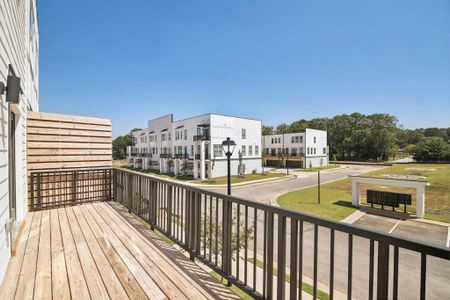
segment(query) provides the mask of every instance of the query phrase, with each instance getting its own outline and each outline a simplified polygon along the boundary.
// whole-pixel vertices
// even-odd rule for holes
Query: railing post
[[[265,278],[266,282],[265,284],[266,288],[266,295],[265,295],[267,299],[273,299],[273,277],[274,243],[274,214],[271,212],[266,212],[267,216],[267,225],[265,234],[266,236],[266,245],[263,246],[266,247],[266,255],[264,263],[266,266],[265,270],[266,270]]]
[[[172,199],[173,201],[172,193],[173,189],[172,185],[168,185],[167,188],[167,209],[168,213],[167,226],[167,232],[170,237],[172,234]]]
[[[110,200],[117,201],[117,175],[118,175],[116,170],[111,168],[110,173],[112,177],[112,183],[111,181],[112,187],[111,185],[112,193],[112,199]]]
[[[133,180],[132,175],[134,174],[129,173],[128,180],[128,212],[131,213],[132,209],[133,201],[133,197],[132,178]]]
[[[37,194],[38,202],[37,204],[38,208],[41,208],[41,178],[41,174],[39,173],[35,174],[37,175]]]
[[[222,269],[226,275],[232,274],[231,273],[232,249],[231,245],[232,225],[232,209],[230,201],[227,198],[222,200],[223,205],[222,212],[223,210],[222,227]]]
[[[75,203],[76,201],[77,195],[76,191],[77,187],[77,172],[75,171],[73,171],[72,182],[72,202]]]
[[[202,197],[201,193],[196,193],[196,196],[194,200],[195,202],[195,251],[196,255],[200,255],[201,243],[201,197]]]
[[[31,191],[30,193],[31,199],[30,203],[31,211],[34,211],[34,199],[35,201],[34,192],[34,173],[31,173],[30,182],[31,180]]]
[[[278,264],[277,269],[278,269],[277,280],[278,278],[277,285],[277,299],[285,299],[285,291],[286,263],[286,217],[278,215],[278,234],[277,232],[278,239],[278,243],[277,260]],[[291,225],[292,227],[292,222]]]
[[[389,243],[378,241],[378,253],[377,276],[377,299],[381,300],[388,299],[389,265]]]

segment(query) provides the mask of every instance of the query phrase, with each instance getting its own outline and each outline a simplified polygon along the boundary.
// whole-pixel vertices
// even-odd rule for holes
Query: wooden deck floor
[[[121,209],[116,203],[97,203],[28,213],[17,244],[16,255],[10,259],[7,271],[0,289],[0,299],[150,299],[232,299],[237,297],[205,271],[158,237],[157,235]]]

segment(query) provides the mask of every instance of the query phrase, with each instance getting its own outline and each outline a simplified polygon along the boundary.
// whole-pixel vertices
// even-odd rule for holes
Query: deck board
[[[126,215],[117,205],[102,202],[35,212],[27,214],[22,232],[18,238],[16,255],[11,258],[4,279],[0,288],[0,299],[181,299],[236,299],[235,295],[206,272],[178,252],[176,255],[162,247],[164,242],[154,234],[142,231],[134,225],[131,215]]]

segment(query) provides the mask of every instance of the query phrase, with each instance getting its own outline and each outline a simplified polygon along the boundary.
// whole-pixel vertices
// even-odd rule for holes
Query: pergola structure
[[[409,188],[416,188],[416,216],[420,218],[424,218],[425,208],[425,187],[430,185],[431,183],[424,181],[397,179],[379,178],[359,176],[348,176],[352,183],[352,205],[356,206],[360,206],[360,196],[361,198],[360,185],[361,183],[370,184],[384,185],[391,186]]]

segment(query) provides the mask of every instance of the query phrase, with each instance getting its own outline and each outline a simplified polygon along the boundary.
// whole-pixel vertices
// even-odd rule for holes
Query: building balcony
[[[189,155],[187,154],[174,154],[174,158],[177,159],[189,159]]]
[[[169,158],[172,158],[172,154],[170,153],[162,153],[161,155],[160,153],[160,158],[167,158],[165,159]]]
[[[10,260],[0,290],[0,299],[68,299],[72,298],[89,299],[94,295],[99,299],[172,299],[176,298],[199,299],[238,299],[228,288],[195,263],[195,259],[223,276],[244,292],[257,299],[310,299],[325,295],[330,298],[368,299],[375,296],[379,299],[417,299],[422,298],[449,299],[448,274],[450,267],[450,251],[448,247],[425,243],[353,225],[308,215],[255,201],[248,200],[155,177],[119,169],[85,169],[87,170],[36,172],[30,174],[30,211],[26,216],[15,247],[15,254]],[[191,260],[156,234],[151,228],[156,229],[190,254]]]
[[[207,133],[202,134],[198,135],[194,135],[193,137],[193,141],[195,142],[198,141],[210,141],[210,136],[209,132]]]
[[[195,154],[195,158],[196,160],[200,160],[201,158],[201,154]],[[205,154],[205,160],[209,160],[210,158],[210,154],[206,153]]]

